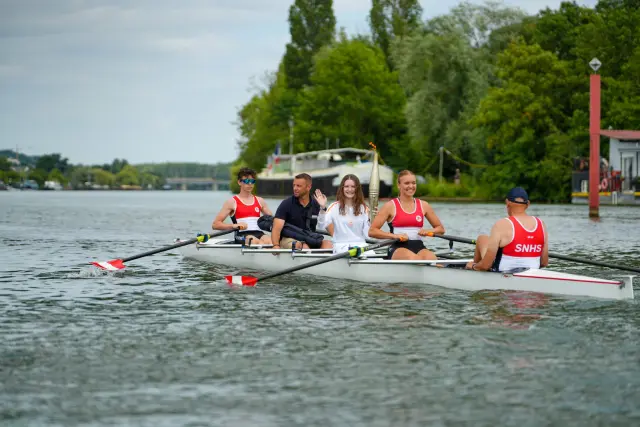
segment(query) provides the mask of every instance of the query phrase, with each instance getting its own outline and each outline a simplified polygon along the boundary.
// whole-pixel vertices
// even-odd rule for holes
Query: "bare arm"
[[[272,212],[263,198],[259,197],[258,196],[258,200],[260,204],[262,209],[262,213],[266,215],[271,215],[272,217],[273,213]]]
[[[326,228],[327,231],[333,238],[334,234],[334,227],[333,223],[330,223]]]
[[[495,223],[491,230],[488,241],[488,245],[485,253],[482,257],[481,261],[475,264],[474,270],[488,271],[492,266],[496,256],[500,247],[501,240],[503,235],[503,224],[505,220],[504,219]]]
[[[221,209],[215,218],[212,224],[212,229],[217,230],[229,230],[238,228],[238,224],[228,223],[224,223],[227,217],[231,215],[234,210],[235,206],[231,199],[228,199],[223,205]]]
[[[434,211],[430,204],[425,201],[420,200],[422,207],[423,213],[427,220],[433,228],[431,229],[423,229],[419,231],[419,235],[423,236],[429,235],[429,233],[438,234],[445,234],[445,229],[441,222],[439,218]]]
[[[284,219],[274,218],[271,233],[271,238],[274,246],[279,246],[280,241],[281,237],[281,232],[285,223]]]
[[[394,213],[394,205],[392,201],[385,203],[385,204],[376,216],[373,221],[369,229],[368,235],[373,238],[382,239],[399,239],[402,241],[407,241],[409,237],[405,234],[399,235],[388,232],[382,231],[381,229],[385,222],[389,221],[392,217]]]
[[[549,265],[549,261],[548,240],[548,236],[546,228],[546,225],[541,221],[543,225],[544,233],[544,243],[540,263],[541,268],[546,267]]]
[[[387,202],[378,213],[374,219],[369,229],[369,237],[381,239],[396,238],[392,233],[385,232],[381,230],[381,229],[385,222],[391,217],[392,209],[391,202]]]

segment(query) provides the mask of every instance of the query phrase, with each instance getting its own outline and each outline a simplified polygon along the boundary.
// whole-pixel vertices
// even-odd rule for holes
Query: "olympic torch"
[[[379,158],[378,153],[374,144],[370,142],[370,146],[373,148],[374,154],[369,185],[369,192],[370,214],[370,219],[372,222],[378,212],[379,194],[380,184],[379,177],[379,173],[378,162]]]

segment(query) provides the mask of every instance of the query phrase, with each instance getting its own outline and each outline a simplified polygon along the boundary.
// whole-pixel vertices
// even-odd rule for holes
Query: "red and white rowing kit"
[[[533,230],[527,230],[520,222],[517,218],[512,216],[507,218],[511,223],[513,231],[513,237],[510,243],[500,249],[496,259],[498,271],[507,271],[516,268],[529,268],[536,269],[540,268],[540,261],[545,241],[544,232],[544,227],[540,219],[535,216],[536,224]]]
[[[395,214],[390,223],[392,225],[394,234],[407,234],[410,240],[422,240],[421,236],[418,235],[418,231],[423,228],[424,220],[424,214],[422,208],[422,204],[418,202],[418,200],[414,198],[414,210],[410,213],[404,211],[400,202],[399,198],[394,198],[393,202],[395,206]]]
[[[259,227],[257,222],[261,215],[262,208],[257,197],[253,196],[253,203],[250,205],[245,204],[238,196],[233,196],[235,203],[234,213],[231,218],[233,223],[242,222],[247,224],[247,229],[242,231],[262,231]]]

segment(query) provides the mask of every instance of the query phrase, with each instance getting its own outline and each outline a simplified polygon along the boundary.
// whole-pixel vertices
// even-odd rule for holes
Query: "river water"
[[[487,292],[474,293],[401,285],[369,284],[307,276],[284,276],[255,288],[231,288],[222,281],[228,268],[185,260],[174,251],[130,262],[126,271],[113,274],[95,271],[87,262],[131,255],[209,230],[214,215],[228,194],[208,192],[0,192],[0,425],[285,426],[459,426],[535,426],[640,425],[640,321],[638,302]],[[535,205],[529,210],[547,221],[552,251],[640,267],[640,209],[631,207],[601,207],[602,221],[589,222],[586,206]],[[487,230],[504,212],[503,204],[432,204],[450,234],[471,237]],[[613,278],[620,271],[554,263],[561,270]],[[461,256],[470,254],[470,247],[455,244]]]

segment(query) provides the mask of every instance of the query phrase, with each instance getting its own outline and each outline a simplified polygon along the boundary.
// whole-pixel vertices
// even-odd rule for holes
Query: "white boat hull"
[[[373,283],[395,283],[431,285],[446,288],[470,291],[493,290],[506,290],[527,291],[561,295],[584,296],[608,299],[633,299],[633,276],[625,276],[619,281],[596,278],[559,272],[547,269],[532,269],[515,273],[478,272],[457,268],[439,268],[428,262],[408,261],[391,261],[378,258],[370,259],[340,259],[301,270],[296,273]],[[215,264],[266,271],[277,271],[304,264],[329,254],[318,253],[294,253],[284,250],[276,256],[268,249],[244,249],[237,245],[226,244],[229,240],[210,240],[210,242],[185,246],[179,249],[184,257]],[[442,259],[439,263],[453,263]],[[230,270],[229,274],[239,273]]]

